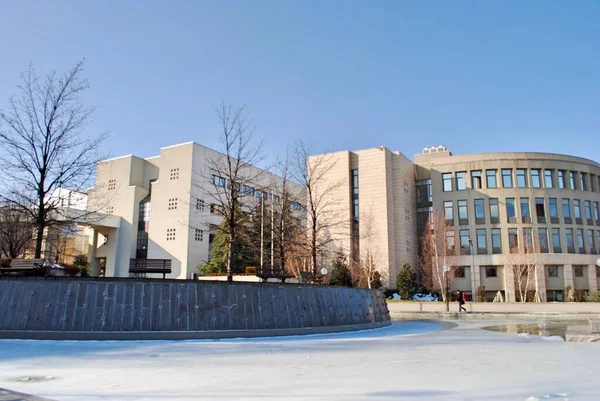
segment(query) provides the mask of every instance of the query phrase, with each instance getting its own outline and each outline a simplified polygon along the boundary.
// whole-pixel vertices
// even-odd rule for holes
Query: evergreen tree
[[[401,299],[406,300],[412,300],[413,297],[417,290],[416,280],[410,264],[404,261],[400,270],[397,275],[396,282],[398,291]]]
[[[331,277],[329,281],[330,285],[353,287],[353,282],[351,274],[345,255],[340,251],[337,255],[332,267]]]

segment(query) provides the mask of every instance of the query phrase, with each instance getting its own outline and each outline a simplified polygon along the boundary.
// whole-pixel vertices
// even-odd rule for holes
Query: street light
[[[469,239],[469,244],[472,258],[471,273],[471,277],[474,277],[475,273],[475,266],[474,253],[475,255],[473,243],[470,237]],[[471,279],[472,297],[471,302],[475,300],[474,294],[475,295],[477,289],[473,288],[473,279]]]
[[[449,287],[448,282],[448,278],[450,267],[448,264],[444,263],[443,266],[443,270],[445,277],[445,286],[446,286],[445,290],[446,298],[446,312],[449,312],[449,293],[448,291]]]

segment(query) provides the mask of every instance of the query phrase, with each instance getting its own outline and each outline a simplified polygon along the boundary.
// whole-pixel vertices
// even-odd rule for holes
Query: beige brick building
[[[537,153],[495,153],[454,156],[443,147],[426,148],[423,153],[415,156],[413,162],[400,153],[381,148],[331,153],[337,164],[326,180],[343,182],[338,189],[336,211],[344,210],[349,223],[342,232],[336,234],[336,244],[359,257],[370,244],[365,229],[369,227],[376,232],[380,268],[388,286],[394,287],[396,273],[403,260],[418,266],[418,238],[435,216],[443,220],[449,258],[451,288],[463,290],[473,298],[478,289],[489,301],[500,294],[504,300],[516,301],[514,269],[509,266],[534,265],[528,288],[542,301],[559,301],[579,291],[593,292],[598,290],[599,279],[595,264],[600,252],[600,165],[593,161],[571,156]]]

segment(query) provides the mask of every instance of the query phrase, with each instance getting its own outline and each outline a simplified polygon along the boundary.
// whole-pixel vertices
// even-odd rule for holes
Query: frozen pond
[[[529,336],[481,330],[483,326],[499,325],[499,322],[460,322],[457,327],[445,331],[437,322],[397,322],[391,327],[355,333],[282,338],[189,341],[111,342],[0,341],[0,387],[63,401],[131,400],[279,400],[518,400],[598,400],[600,385],[596,372],[600,353],[600,344],[545,341],[543,337]],[[50,380],[25,380],[29,378],[50,378]]]

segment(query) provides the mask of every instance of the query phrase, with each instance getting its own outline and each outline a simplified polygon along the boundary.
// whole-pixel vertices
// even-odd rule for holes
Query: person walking
[[[465,309],[464,305],[466,302],[466,298],[467,298],[465,293],[459,290],[458,292],[457,290],[459,309],[459,313],[464,312],[462,311],[467,312],[466,307]]]

